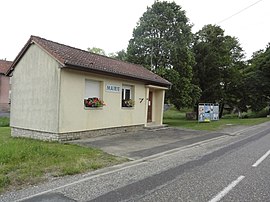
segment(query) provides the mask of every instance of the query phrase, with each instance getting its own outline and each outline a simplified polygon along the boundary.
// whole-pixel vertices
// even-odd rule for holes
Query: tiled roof
[[[15,67],[17,62],[22,56],[29,46],[34,42],[46,51],[53,57],[61,64],[63,65],[63,68],[69,68],[78,69],[83,71],[87,71],[114,76],[143,81],[148,84],[152,84],[170,87],[171,83],[170,82],[153,73],[142,66],[133,64],[115,59],[93,53],[72,47],[35,36],[31,36],[31,37],[25,46],[19,54],[16,59],[11,70]]]
[[[12,63],[11,61],[1,60],[0,61],[0,74],[5,74],[10,67],[11,67]]]

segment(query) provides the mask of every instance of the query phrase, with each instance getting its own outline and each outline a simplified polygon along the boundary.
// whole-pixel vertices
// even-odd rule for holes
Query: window
[[[85,82],[85,98],[89,98],[94,97],[100,98],[100,83],[99,81],[87,80]]]
[[[101,107],[105,104],[104,103],[101,99],[101,95],[100,90],[101,82],[99,81],[90,80],[86,80],[85,83],[85,88],[84,105],[86,107]]]
[[[133,86],[125,85],[123,85],[122,88],[122,107],[133,107],[134,105],[134,94],[133,96],[134,91],[133,88],[134,90]]]

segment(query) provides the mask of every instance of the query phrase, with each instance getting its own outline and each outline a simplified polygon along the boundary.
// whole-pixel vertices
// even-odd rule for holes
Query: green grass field
[[[98,149],[86,148],[75,145],[56,143],[58,142],[47,142],[35,140],[19,138],[12,138],[10,135],[10,127],[0,127],[0,193],[6,191],[10,188],[14,188],[17,189],[31,184],[35,184],[47,180],[48,178],[82,173],[121,163],[128,160],[110,155]]]
[[[171,109],[164,112],[164,124],[168,124],[170,126],[180,127],[192,129],[197,130],[209,130],[213,131],[214,130],[219,130],[229,125],[227,124],[238,125],[254,125],[269,121],[270,121],[270,118],[256,118],[238,119],[240,118],[230,116],[230,118],[226,118],[226,116],[218,121],[213,121],[209,123],[199,123],[195,120],[186,120],[185,115],[186,111],[179,111],[174,108]]]

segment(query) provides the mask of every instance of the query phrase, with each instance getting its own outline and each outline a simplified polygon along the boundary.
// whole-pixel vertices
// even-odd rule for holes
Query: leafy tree
[[[243,51],[237,39],[233,37],[225,35],[223,29],[215,25],[206,25],[198,32],[195,35],[193,50],[195,54],[195,59],[196,63],[193,68],[194,74],[194,82],[199,85],[202,91],[202,94],[200,98],[200,102],[207,102],[220,103],[220,117],[222,117],[223,109],[225,104],[234,105],[241,105],[238,96],[243,92],[240,86],[243,87],[241,84],[242,78],[241,70],[244,66],[243,60],[244,56]]]
[[[125,50],[121,50],[121,51],[116,52],[116,57],[114,58],[124,61],[128,60],[127,59],[127,54]]]
[[[104,50],[100,48],[94,47],[86,49],[90,52],[97,54],[103,55],[106,56],[106,54]]]
[[[245,70],[247,66],[245,62],[242,65],[231,69],[230,72],[230,77],[229,75],[230,80],[228,84],[229,86],[226,91],[226,97],[227,97],[226,101],[228,105],[237,109],[239,114],[240,119],[242,116],[242,112],[247,112],[249,103],[248,101],[248,97],[250,93],[247,88],[247,81],[245,75]]]
[[[125,61],[127,60],[127,55],[125,50],[124,49],[120,51],[113,53],[106,54],[106,53],[103,49],[95,47],[91,47],[93,48],[88,48],[88,51],[93,53],[106,56],[120,60]]]
[[[270,44],[268,44],[265,50],[261,50],[254,53],[251,60],[249,60],[249,66],[246,72],[246,82],[247,88],[250,93],[248,99],[249,104],[252,110],[255,111],[259,111],[266,107],[266,106],[270,104]]]
[[[127,60],[127,54],[125,50],[124,49],[115,53],[111,53],[107,56],[120,60],[125,61]]]
[[[147,10],[140,19],[137,25],[133,31],[133,36],[130,40],[127,50],[127,60],[134,63],[140,64],[167,79],[172,82],[172,89],[167,94],[167,100],[171,101],[178,109],[188,106],[192,106],[198,100],[200,93],[200,88],[192,83],[192,79],[193,75],[192,70],[192,66],[194,63],[194,57],[191,48],[192,39],[191,26],[187,17],[181,7],[174,2],[156,1],[152,6],[147,8]]]

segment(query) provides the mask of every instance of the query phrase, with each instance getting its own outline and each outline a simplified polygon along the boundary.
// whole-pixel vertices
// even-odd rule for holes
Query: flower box
[[[103,107],[105,105],[104,101],[100,100],[99,98],[93,97],[94,98],[90,98],[84,99],[84,106],[87,107],[92,108]]]
[[[134,107],[134,101],[130,99],[128,100],[122,100],[122,107]]]

